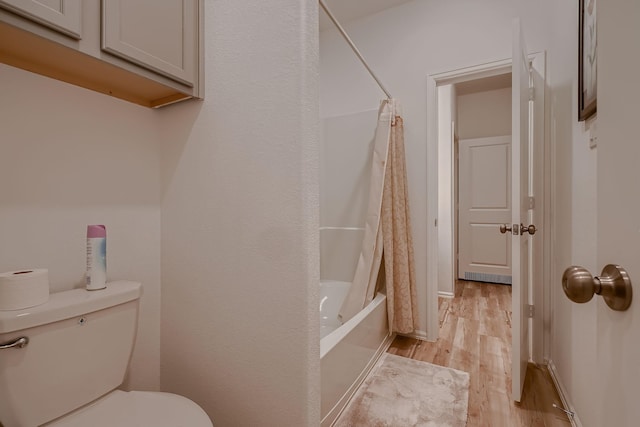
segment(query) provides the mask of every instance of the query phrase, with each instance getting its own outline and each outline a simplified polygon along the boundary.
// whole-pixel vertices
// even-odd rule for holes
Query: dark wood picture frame
[[[578,58],[579,62],[578,89],[578,105],[579,121],[584,121],[596,113],[597,109],[597,29],[596,0],[579,0],[579,47]]]

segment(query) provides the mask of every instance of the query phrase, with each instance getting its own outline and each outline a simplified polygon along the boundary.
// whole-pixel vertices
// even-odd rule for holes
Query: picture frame
[[[597,27],[596,0],[579,0],[579,22],[578,33],[579,43],[578,62],[579,66],[578,85],[578,116],[579,121],[583,121],[589,118],[595,114],[597,110]]]

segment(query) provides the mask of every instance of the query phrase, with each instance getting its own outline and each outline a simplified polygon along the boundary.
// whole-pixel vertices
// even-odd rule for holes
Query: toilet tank
[[[48,303],[27,309],[11,311],[0,311],[0,345],[10,343],[21,337],[28,337],[28,344],[22,348],[0,349],[0,424],[5,427],[42,425],[96,399],[116,388],[123,382],[133,347],[137,328],[138,302],[142,292],[141,283],[126,281],[110,282],[106,289],[94,291],[79,289],[51,294]]]

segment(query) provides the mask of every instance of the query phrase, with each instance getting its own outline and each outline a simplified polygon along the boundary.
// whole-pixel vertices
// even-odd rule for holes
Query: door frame
[[[537,171],[536,194],[535,224],[539,230],[534,241],[534,252],[540,255],[534,265],[534,280],[531,284],[538,283],[542,286],[529,286],[530,305],[535,301],[535,315],[529,322],[532,329],[530,336],[530,356],[535,363],[542,363],[548,359],[549,347],[549,331],[545,331],[544,324],[548,324],[551,316],[549,298],[550,294],[551,238],[548,215],[553,178],[548,172],[551,166],[550,149],[550,139],[545,125],[548,121],[545,96],[546,88],[546,52],[537,52],[529,55],[529,59],[542,71],[543,87],[536,90],[534,107],[541,120],[535,122],[534,134],[537,146],[543,148],[535,153],[534,166]],[[512,72],[512,58],[504,59],[431,74],[427,77],[427,200],[438,201],[427,205],[427,340],[436,341],[439,333],[438,310],[438,253],[440,243],[438,225],[439,198],[438,129],[438,102],[437,95],[439,86],[464,82]],[[444,233],[444,238],[452,239],[449,244],[454,248],[455,206],[450,206],[450,219],[451,229]],[[455,254],[451,255],[452,264],[442,266],[452,271],[451,277],[455,280]],[[455,188],[452,184],[448,190],[451,194],[450,201],[454,200]],[[455,169],[452,165],[448,165],[449,173],[453,174]]]

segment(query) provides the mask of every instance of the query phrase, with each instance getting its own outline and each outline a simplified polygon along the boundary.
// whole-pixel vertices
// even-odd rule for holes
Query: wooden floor
[[[465,371],[470,374],[469,408],[467,426],[515,427],[522,426],[533,427],[570,426],[568,419],[561,411],[552,407],[553,403],[562,406],[546,368],[529,364],[521,403],[515,403],[511,398],[511,286],[472,282],[459,281],[456,286],[454,299],[439,299],[440,339],[435,343],[397,336],[388,351],[390,353]]]

